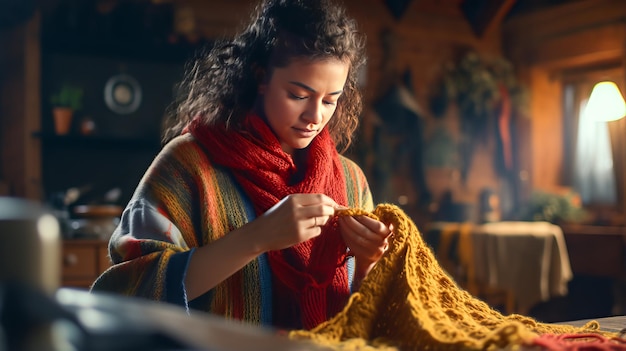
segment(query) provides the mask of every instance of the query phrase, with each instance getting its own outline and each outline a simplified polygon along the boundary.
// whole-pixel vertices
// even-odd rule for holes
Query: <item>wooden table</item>
[[[626,315],[622,315],[620,316],[616,316],[600,318],[572,321],[560,323],[558,324],[567,324],[579,327],[585,325],[588,321],[594,320],[600,323],[601,330],[612,332],[620,332],[626,328]]]
[[[433,249],[442,268],[448,271],[460,285],[473,295],[484,300],[491,305],[490,296],[493,292],[503,292],[505,297],[503,312],[526,314],[533,305],[548,300],[553,297],[567,295],[567,283],[573,278],[566,246],[561,228],[548,222],[503,222],[482,224],[446,222],[435,222],[427,226],[423,234],[426,241]]]
[[[613,281],[614,289],[614,300],[613,315],[626,315],[626,227],[595,226],[585,225],[561,225],[569,254],[572,270],[575,275],[607,278]]]

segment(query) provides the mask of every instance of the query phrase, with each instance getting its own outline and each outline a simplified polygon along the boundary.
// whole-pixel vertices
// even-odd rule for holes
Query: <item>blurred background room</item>
[[[366,171],[376,203],[389,202],[400,206],[411,216],[446,270],[466,289],[506,313],[524,313],[547,322],[626,315],[626,122],[623,96],[626,73],[626,0],[343,0],[367,36],[368,63],[360,75],[365,102],[356,142],[346,153]],[[214,40],[237,31],[255,2],[247,0],[0,0],[0,196],[23,198],[43,204],[56,215],[62,228],[61,286],[87,288],[108,265],[107,241],[139,180],[160,148],[161,124],[186,64],[199,50],[209,49]]]

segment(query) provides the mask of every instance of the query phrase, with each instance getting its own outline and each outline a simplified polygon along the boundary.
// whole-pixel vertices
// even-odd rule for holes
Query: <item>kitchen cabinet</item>
[[[62,274],[61,281],[61,286],[66,287],[71,287],[88,289],[98,276],[108,268],[111,264],[108,255],[108,242],[103,240],[93,239],[77,239],[69,240],[67,239],[63,241],[61,259]]]

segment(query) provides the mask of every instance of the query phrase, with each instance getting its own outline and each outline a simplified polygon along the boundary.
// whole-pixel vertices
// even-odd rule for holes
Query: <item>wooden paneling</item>
[[[343,0],[348,13],[356,19],[360,28],[367,37],[367,83],[364,89],[365,115],[371,114],[373,102],[382,95],[393,81],[393,77],[398,75],[407,69],[411,71],[416,102],[423,108],[427,135],[441,122],[455,127],[457,124],[433,119],[428,108],[429,101],[435,81],[439,79],[444,65],[456,59],[460,51],[472,49],[487,55],[501,55],[501,35],[499,19],[502,14],[498,14],[482,37],[476,35],[461,8],[461,0],[444,1],[434,0],[411,1],[401,19],[395,19],[382,0]],[[206,1],[194,0],[187,2],[193,9],[198,21],[198,31],[209,36],[231,35],[239,30],[251,7],[251,1],[235,0]],[[471,168],[466,186],[459,184],[458,176],[441,180],[432,178],[437,171],[427,173],[428,183],[437,183],[437,189],[452,189],[458,201],[476,201],[480,189],[485,186],[494,186],[498,181],[492,166],[493,145],[489,144],[480,148]],[[409,207],[416,201],[413,185],[405,174],[395,175],[394,183],[398,191],[409,198]],[[381,39],[382,30],[390,30],[398,44],[395,53],[384,52]],[[383,70],[384,60],[390,53],[393,58],[391,72]],[[361,136],[356,142],[367,143],[371,141]],[[458,118],[453,110],[448,119]],[[365,117],[363,124],[373,123]],[[511,7],[509,2],[505,7]]]
[[[626,280],[626,228],[622,227],[610,227],[575,225],[563,225],[562,227],[570,257],[570,261],[574,274],[608,277],[618,280]]]
[[[516,16],[507,21],[503,29],[505,42],[509,43],[507,52],[514,53],[528,51],[532,52],[534,46],[539,45],[544,41],[559,37],[575,35],[579,32],[583,32],[595,27],[624,22],[624,16],[626,12],[626,3],[621,0],[579,0],[566,2],[564,5],[549,7],[539,11],[524,15]],[[585,43],[578,43],[579,46]],[[604,38],[596,38],[601,40]]]
[[[10,195],[40,200],[41,196],[40,144],[32,137],[32,133],[39,130],[40,120],[40,58],[39,35],[39,21],[37,16],[29,22],[16,28],[0,32],[0,57],[0,124],[0,178],[6,183],[5,190]]]
[[[618,64],[623,71],[626,36],[626,2],[619,0],[579,0],[565,3],[562,5],[550,7],[538,12],[518,16],[506,22],[503,28],[504,50],[521,72],[527,72],[522,76],[531,93],[529,144],[522,153],[531,170],[531,187],[546,190],[557,188],[563,184],[561,178],[564,156],[564,146],[561,80],[564,72]]]
[[[547,39],[539,43],[535,48],[534,52],[530,56],[530,63],[536,65],[542,65],[549,68],[561,69],[569,67],[575,67],[593,63],[600,63],[606,61],[614,60],[622,55],[626,31],[625,30],[625,23],[614,23],[587,29],[575,34]]]
[[[532,181],[533,187],[551,189],[560,182],[559,177],[561,169],[561,160],[563,156],[563,132],[561,116],[561,87],[559,82],[551,79],[547,71],[540,69],[533,69],[531,73],[532,83],[531,125],[530,134],[530,146],[532,162]]]
[[[204,37],[211,38],[218,38],[232,35],[242,27],[246,20],[248,14],[254,7],[254,1],[244,0],[219,0],[215,1],[197,0],[188,0],[184,1],[192,10],[194,18],[197,24],[197,29]]]
[[[489,30],[479,37],[474,33],[461,8],[462,0],[428,0],[412,1],[401,19],[394,18],[382,0],[344,0],[347,10],[358,22],[368,39],[368,49],[367,82],[364,90],[365,100],[365,114],[371,112],[372,103],[384,92],[385,82],[391,75],[381,69],[386,54],[383,50],[380,35],[383,30],[390,30],[399,42],[398,49],[391,64],[397,75],[407,69],[411,70],[416,101],[423,107],[426,127],[426,136],[441,123],[456,126],[448,121],[434,120],[429,111],[428,106],[434,84],[440,77],[443,66],[448,62],[455,60],[460,51],[472,49],[487,55],[501,55],[501,26],[497,19],[491,22]],[[12,58],[3,59],[1,70],[4,74],[2,82],[1,148],[0,177],[9,187],[12,194],[40,199],[42,195],[40,143],[30,135],[41,128],[40,83],[39,23],[36,17],[26,26],[16,29],[11,36],[2,33],[4,48],[10,48]],[[242,27],[256,2],[248,0],[188,0],[177,2],[177,6],[186,4],[195,20],[196,32],[211,39],[232,35]],[[447,186],[457,192],[455,198],[475,200],[480,188],[486,184],[498,184],[490,161],[493,151],[492,145],[481,149],[469,174],[466,186],[458,186],[458,179],[452,178]],[[453,110],[446,119],[459,118]],[[370,141],[360,137],[359,142],[366,143]]]
[[[108,256],[107,241],[86,239],[78,239],[74,240],[64,240],[61,258],[62,276],[62,286],[67,287],[89,288],[98,276],[108,268],[111,264]]]
[[[498,25],[508,13],[514,4],[516,0],[491,0],[474,2],[467,0],[462,3],[462,4],[468,19],[471,23],[476,35],[481,36],[495,25]],[[477,8],[481,10],[476,12]]]

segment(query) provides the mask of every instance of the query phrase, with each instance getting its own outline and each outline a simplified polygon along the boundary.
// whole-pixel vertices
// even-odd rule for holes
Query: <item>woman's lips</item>
[[[294,128],[295,131],[298,136],[308,138],[306,137],[311,137],[316,135],[317,134],[317,130],[308,129],[304,128],[305,129],[299,128]]]

